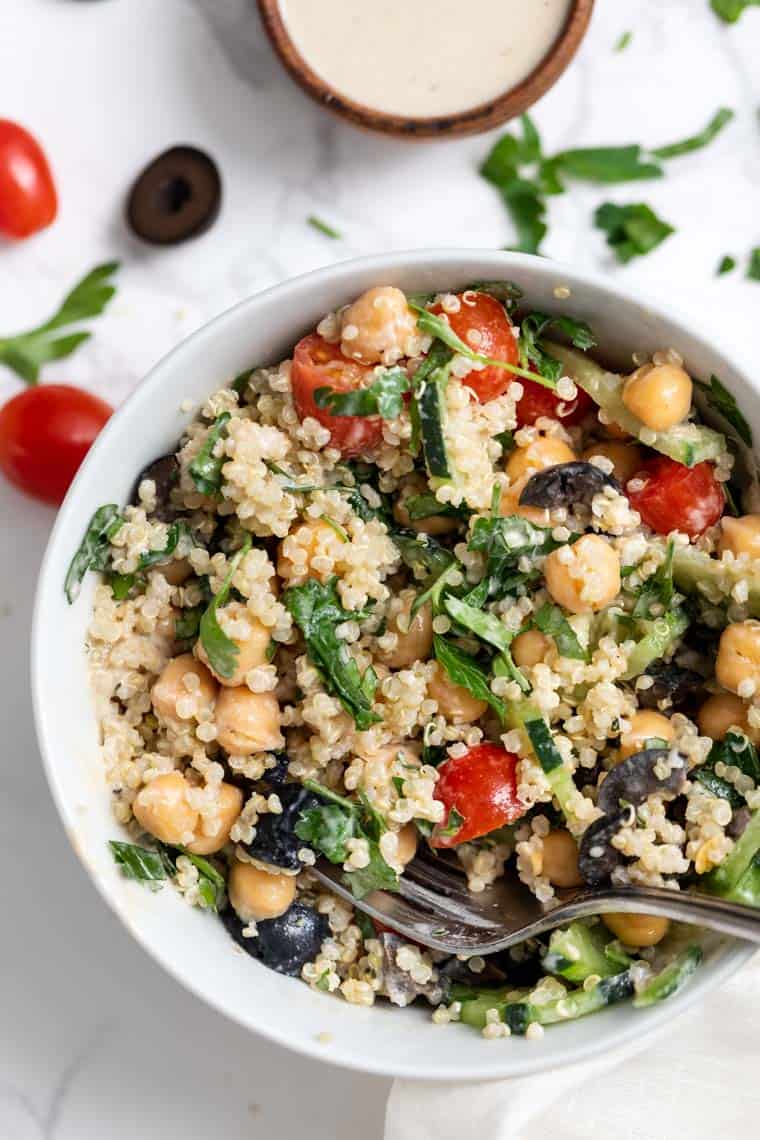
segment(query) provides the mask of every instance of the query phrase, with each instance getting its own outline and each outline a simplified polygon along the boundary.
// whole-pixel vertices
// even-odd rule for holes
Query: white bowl
[[[106,843],[120,834],[109,805],[83,648],[94,583],[92,574],[75,605],[67,605],[62,588],[68,563],[94,510],[104,502],[125,503],[140,468],[173,448],[193,414],[179,411],[187,398],[197,407],[209,393],[252,364],[276,362],[327,312],[375,284],[394,284],[410,291],[444,290],[485,279],[515,279],[532,305],[544,311],[566,310],[590,320],[606,356],[625,365],[634,349],[647,352],[672,346],[681,351],[691,372],[704,378],[714,371],[738,398],[756,431],[760,431],[760,412],[750,380],[726,356],[676,318],[597,277],[540,258],[497,252],[443,250],[400,253],[338,264],[292,280],[245,301],[193,335],[162,360],[107,425],[85,461],[59,513],[40,573],[33,630],[32,683],[37,730],[50,787],[71,843],[104,898],[146,950],[191,991],[239,1023],[299,1052],[366,1072],[423,1079],[470,1080],[522,1075],[593,1057],[653,1031],[735,971],[751,952],[744,943],[717,944],[689,986],[679,996],[646,1011],[620,1005],[584,1019],[551,1028],[540,1042],[516,1038],[491,1042],[463,1026],[435,1027],[427,1009],[362,1008],[311,990],[299,980],[283,977],[238,952],[219,920],[187,906],[171,888],[155,893],[120,877]],[[570,298],[559,302],[553,292],[558,285],[570,288]]]

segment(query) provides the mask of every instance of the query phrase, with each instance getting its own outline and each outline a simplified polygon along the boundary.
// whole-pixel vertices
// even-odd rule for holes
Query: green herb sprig
[[[594,223],[596,227],[606,232],[608,244],[615,254],[618,261],[625,264],[638,257],[648,254],[675,232],[674,227],[657,216],[653,210],[645,203],[639,203],[623,205],[607,202],[598,207],[594,215]]]
[[[361,417],[378,416],[386,420],[392,420],[399,416],[404,405],[403,397],[411,388],[411,381],[404,370],[398,368],[385,371],[366,387],[353,389],[348,391],[340,391],[327,387],[317,388],[314,393],[314,399],[318,408],[327,410],[332,416],[357,416]]]
[[[230,560],[228,570],[220,589],[213,598],[200,618],[199,627],[200,642],[205,651],[210,669],[220,677],[231,678],[236,670],[240,647],[222,629],[218,621],[218,610],[226,601],[230,593],[232,580],[242,560],[251,548],[252,542],[250,534],[246,534],[243,544]]]
[[[108,568],[111,541],[123,524],[123,520],[116,504],[107,504],[98,508],[94,513],[89,523],[82,540],[70,563],[64,582],[64,591],[69,604],[74,602],[81,588],[81,584],[88,570],[103,572]]]
[[[225,411],[219,415],[211,426],[201,448],[189,466],[189,472],[197,490],[201,493],[213,497],[218,496],[221,490],[222,482],[222,468],[227,459],[224,455],[216,456],[214,454],[218,441],[226,435],[226,426],[231,417],[229,412]]]

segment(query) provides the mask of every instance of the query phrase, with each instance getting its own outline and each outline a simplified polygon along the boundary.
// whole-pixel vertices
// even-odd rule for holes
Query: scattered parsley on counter
[[[733,23],[737,21],[747,8],[760,5],[760,0],[711,0],[711,6],[713,10],[724,22]]]
[[[617,52],[623,52],[630,44],[634,34],[630,31],[626,31],[619,37],[614,46],[614,50]]]
[[[760,281],[760,247],[755,247],[751,252],[746,275],[748,279],[755,281]]]
[[[735,258],[729,255],[724,255],[718,265],[716,271],[716,275],[721,276],[729,273],[734,270],[736,266],[736,262]]]
[[[313,228],[331,239],[338,240],[342,238],[342,234],[326,222],[315,215],[310,215],[307,219],[308,224]]]
[[[607,202],[598,207],[594,215],[594,222],[596,226],[606,232],[608,244],[613,250],[619,262],[626,263],[637,257],[646,255],[659,245],[674,232],[674,228],[659,218],[649,206],[644,203],[631,204],[622,206]]]

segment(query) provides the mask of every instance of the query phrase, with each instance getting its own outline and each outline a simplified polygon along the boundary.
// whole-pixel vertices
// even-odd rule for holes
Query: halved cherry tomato
[[[102,400],[83,390],[64,385],[50,385],[27,388],[0,408],[0,468],[10,481],[29,494],[44,501],[57,504],[61,502],[87,451],[112,413],[112,408]]]
[[[459,312],[446,314],[452,329],[463,342],[480,354],[515,365],[519,363],[519,348],[508,317],[503,305],[489,294],[469,291],[458,295],[461,305]],[[473,370],[463,378],[463,382],[474,391],[480,402],[487,402],[504,393],[514,377],[509,371],[488,365],[482,370]],[[445,311],[438,305],[432,311],[441,314]],[[476,334],[470,338],[469,333]]]
[[[338,346],[329,343],[315,333],[304,337],[295,347],[291,377],[294,404],[300,418],[313,417],[331,432],[331,446],[340,450],[344,457],[354,457],[376,449],[382,441],[382,420],[378,417],[336,416],[316,406],[313,393],[321,386],[344,392],[361,387],[371,369],[345,358]]]
[[[518,378],[525,392],[516,407],[517,427],[531,426],[540,418],[545,417],[557,420],[567,426],[582,422],[593,406],[593,401],[584,390],[578,387],[576,397],[570,401],[563,400],[552,390],[536,382]]]
[[[25,128],[10,120],[0,118],[0,232],[12,238],[25,238],[49,225],[57,215],[57,196],[52,174],[46,157],[38,142]]]
[[[706,461],[690,468],[678,463],[668,457],[660,455],[647,460],[626,484],[626,493],[634,509],[640,513],[643,522],[656,532],[665,535],[676,529],[692,538],[701,534],[720,519],[725,507],[725,498],[721,485],[715,477],[713,465]]]
[[[486,834],[521,817],[527,809],[517,796],[516,768],[518,757],[495,744],[485,743],[470,748],[464,755],[446,760],[438,769],[439,777],[435,786],[434,797],[442,802],[446,810],[443,823],[437,826],[430,841],[433,847],[451,847]],[[463,823],[455,835],[444,835],[452,808],[463,818]]]

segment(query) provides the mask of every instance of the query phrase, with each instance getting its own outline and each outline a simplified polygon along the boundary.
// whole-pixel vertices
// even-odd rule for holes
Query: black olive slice
[[[151,480],[155,483],[156,493],[156,508],[152,513],[152,517],[162,522],[173,522],[179,513],[171,502],[171,490],[178,483],[180,473],[179,464],[175,455],[171,453],[154,460],[139,473],[132,490],[129,501],[131,505],[140,505],[139,490],[141,483],[147,479]]]
[[[630,806],[612,815],[605,815],[590,825],[581,838],[578,859],[580,873],[588,885],[597,886],[607,882],[616,868],[624,864],[625,859],[621,852],[612,845],[612,841],[623,826],[631,826],[635,817],[634,808]]]
[[[527,482],[519,498],[520,505],[546,508],[571,507],[582,504],[590,505],[595,494],[610,486],[620,493],[622,487],[616,479],[591,463],[583,461],[572,461],[552,466],[536,473]]]
[[[212,225],[219,213],[221,201],[221,178],[215,162],[201,150],[190,146],[175,146],[162,153],[144,168],[130,190],[126,211],[128,224],[137,236],[150,243],[166,245],[178,243],[199,235]]]
[[[669,707],[676,709],[688,702],[700,697],[704,688],[704,679],[699,673],[672,663],[668,664],[660,662],[652,665],[646,671],[646,675],[652,678],[653,682],[649,688],[637,689],[637,696],[640,707],[658,709],[663,701],[669,702]]]
[[[658,792],[678,793],[682,790],[687,774],[687,758],[681,753],[672,753],[669,749],[653,748],[643,750],[628,757],[612,769],[600,786],[597,805],[605,813],[617,811],[624,803],[637,807],[644,803],[649,795]]]

